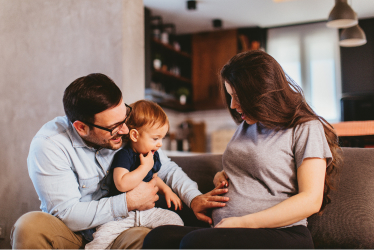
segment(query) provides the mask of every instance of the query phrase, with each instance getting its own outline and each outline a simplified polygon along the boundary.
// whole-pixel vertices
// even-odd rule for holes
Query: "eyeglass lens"
[[[117,127],[112,130],[111,135],[112,136],[116,135],[122,128],[125,123],[127,120],[129,116],[129,114],[131,110],[129,107],[126,107],[126,115],[127,115],[123,123],[119,124]]]

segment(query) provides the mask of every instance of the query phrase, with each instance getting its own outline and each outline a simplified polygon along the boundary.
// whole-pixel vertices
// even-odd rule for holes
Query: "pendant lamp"
[[[358,20],[352,8],[348,5],[347,0],[335,0],[335,5],[331,11],[328,18],[327,27],[332,28],[344,28],[351,27],[358,24]]]
[[[340,40],[339,42],[340,46],[345,47],[352,47],[359,46],[363,45],[367,43],[366,36],[364,32],[358,24],[354,26],[344,29],[340,35]]]

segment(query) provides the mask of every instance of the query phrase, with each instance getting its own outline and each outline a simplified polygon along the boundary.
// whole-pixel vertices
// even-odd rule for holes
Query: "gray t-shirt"
[[[225,207],[214,209],[212,214],[212,218],[215,225],[220,222],[223,218],[243,216],[261,211],[274,206],[292,196],[298,193],[298,187],[296,171],[300,166],[305,158],[317,157],[320,158],[326,158],[329,165],[332,159],[332,155],[327,142],[321,122],[317,120],[313,120],[289,129],[276,131],[271,129],[266,128],[260,123],[249,125],[245,122],[241,123],[229,143],[223,155],[223,167],[229,178],[229,184],[227,196],[230,198]],[[307,220],[305,219],[288,226],[302,225],[307,226]]]

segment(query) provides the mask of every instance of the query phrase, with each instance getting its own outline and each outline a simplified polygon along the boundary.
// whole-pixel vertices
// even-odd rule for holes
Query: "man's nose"
[[[125,134],[128,134],[129,133],[129,129],[125,123],[124,123],[120,130],[119,129],[118,134],[123,134],[121,135]]]

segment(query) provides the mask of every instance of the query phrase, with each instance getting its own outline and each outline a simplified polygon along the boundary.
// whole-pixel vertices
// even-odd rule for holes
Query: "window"
[[[340,51],[338,41],[338,29],[327,28],[325,22],[319,23],[277,28],[273,28],[268,30],[267,52],[275,58],[280,64],[284,70],[295,82],[301,86],[303,90],[308,103],[314,110],[319,115],[323,117],[330,122],[338,122],[340,118],[341,79],[340,76]]]

